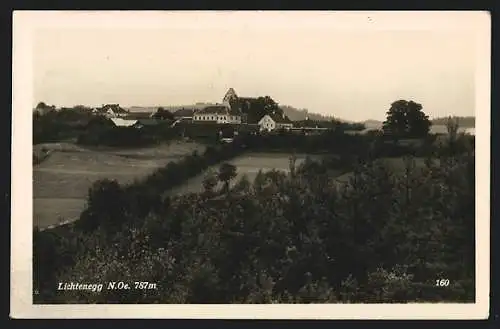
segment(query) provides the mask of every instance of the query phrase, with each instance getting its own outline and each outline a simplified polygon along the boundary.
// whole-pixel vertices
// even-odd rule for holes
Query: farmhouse
[[[106,104],[108,105],[104,105],[100,108],[96,108],[91,111],[95,115],[101,115],[105,116],[109,118],[121,118],[126,116],[130,113],[128,111],[124,109],[118,104]]]
[[[226,104],[220,104],[216,105],[210,105],[203,108],[195,113],[193,117],[193,121],[198,122],[211,122],[221,124],[228,124],[226,123],[235,124],[241,124],[242,120],[241,115],[238,110],[233,110]]]
[[[260,131],[272,131],[276,129],[289,129],[293,128],[293,124],[284,114],[281,116],[273,114],[271,115],[266,115],[262,117],[258,124],[259,124],[260,127]]]

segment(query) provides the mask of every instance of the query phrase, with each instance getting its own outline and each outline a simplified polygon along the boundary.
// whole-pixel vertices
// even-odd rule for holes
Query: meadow
[[[135,149],[111,148],[102,147],[96,148],[84,148],[66,143],[60,143],[36,145],[35,152],[41,149],[49,150],[49,155],[39,164],[33,166],[33,225],[44,228],[63,222],[69,222],[77,219],[84,208],[89,187],[97,180],[106,178],[116,180],[121,184],[131,183],[136,179],[141,178],[172,161],[176,161],[186,155],[190,154],[194,151],[203,152],[204,146],[196,143],[174,142],[153,147]]]
[[[92,183],[100,179],[109,179],[116,180],[121,184],[131,183],[135,180],[151,174],[154,170],[195,151],[202,153],[204,148],[201,144],[181,142],[155,147],[135,149],[121,149],[101,147],[97,148],[83,148],[70,145],[55,144],[42,146],[53,150],[48,158],[33,168],[33,208],[34,212],[33,225],[42,229],[63,223],[71,222],[77,219],[85,207],[88,190]],[[238,175],[232,182],[234,184],[244,176],[253,181],[261,169],[264,173],[273,169],[288,172],[290,153],[269,153],[259,152],[246,154],[235,158],[228,162],[236,166]],[[169,195],[201,192],[203,188],[203,180],[209,172],[217,173],[218,167],[214,166],[202,174],[192,178],[185,183],[168,191]],[[300,165],[305,161],[307,154],[296,154],[296,164]],[[313,160],[319,156],[310,156]]]

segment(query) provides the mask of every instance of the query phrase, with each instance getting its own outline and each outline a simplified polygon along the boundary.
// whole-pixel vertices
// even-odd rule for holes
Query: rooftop
[[[174,112],[173,113],[174,116],[179,117],[188,117],[193,115],[196,110],[191,108],[181,108]]]
[[[128,127],[133,125],[137,123],[139,121],[137,120],[128,120],[120,118],[111,118],[111,121],[116,125],[114,126],[124,127]]]
[[[105,112],[109,110],[110,108],[113,112],[118,113],[128,113],[128,111],[122,108],[121,108],[119,104],[107,104],[105,105],[104,105],[100,108],[96,109],[100,112]]]
[[[207,106],[197,112],[197,114],[224,114],[229,115],[229,109],[227,106],[223,105],[209,105],[211,106]]]

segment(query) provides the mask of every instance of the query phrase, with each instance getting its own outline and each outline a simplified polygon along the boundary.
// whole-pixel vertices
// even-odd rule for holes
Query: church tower
[[[223,99],[223,103],[229,103],[233,98],[237,98],[237,95],[234,89],[233,88],[229,88],[229,89],[226,93]]]

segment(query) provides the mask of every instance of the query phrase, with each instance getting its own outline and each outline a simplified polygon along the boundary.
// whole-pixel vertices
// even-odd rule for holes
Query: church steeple
[[[226,93],[223,99],[223,103],[229,103],[229,101],[233,98],[237,98],[237,95],[234,89],[233,88],[229,88],[229,89]]]

